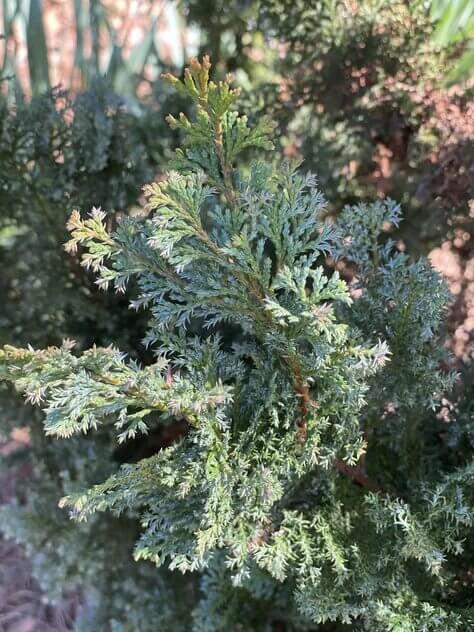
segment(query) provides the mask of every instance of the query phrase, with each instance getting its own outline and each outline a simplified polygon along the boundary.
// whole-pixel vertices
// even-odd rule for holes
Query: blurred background
[[[267,114],[277,122],[274,143],[287,157],[300,157],[303,169],[314,170],[335,214],[347,203],[389,196],[402,203],[405,219],[396,236],[400,250],[408,247],[413,256],[425,254],[448,281],[453,297],[446,334],[454,365],[464,377],[463,403],[447,402],[443,415],[456,405],[461,416],[472,407],[472,361],[474,341],[474,0],[182,0],[1,0],[0,15],[0,343],[41,347],[72,337],[82,349],[92,344],[115,344],[135,358],[149,359],[141,345],[144,315],[130,312],[125,298],[99,292],[89,274],[64,249],[66,220],[74,208],[85,214],[95,205],[107,210],[111,226],[121,214],[140,212],[142,184],[159,178],[180,138],[164,123],[164,115],[188,109],[158,78],[164,70],[180,74],[189,56],[210,53],[217,78],[230,71],[243,89],[242,109],[254,117]],[[126,603],[145,620],[154,605],[143,600],[149,584],[157,581],[147,569],[138,571],[129,557],[136,531],[132,520],[122,519],[121,548],[114,553],[99,543],[110,540],[110,526],[102,516],[92,524],[72,527],[56,505],[70,481],[87,481],[131,458],[129,453],[112,452],[106,438],[73,440],[59,446],[42,436],[40,417],[13,394],[0,389],[2,424],[2,464],[0,526],[5,538],[0,541],[0,631],[27,632],[58,630],[145,630],[125,608]],[[474,444],[474,423],[466,412],[465,434],[449,440]]]

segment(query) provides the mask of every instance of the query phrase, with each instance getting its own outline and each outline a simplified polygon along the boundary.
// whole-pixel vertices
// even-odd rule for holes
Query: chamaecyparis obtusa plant
[[[272,630],[277,622],[289,630],[306,630],[316,623],[336,621],[369,630],[465,630],[474,620],[474,613],[457,594],[463,550],[473,523],[473,462],[447,467],[423,438],[426,410],[435,408],[456,377],[443,370],[440,325],[448,294],[444,284],[425,260],[412,262],[382,231],[401,220],[399,206],[389,201],[346,208],[334,224],[325,220],[325,201],[313,177],[270,155],[273,125],[265,118],[253,126],[235,109],[239,93],[228,78],[218,84],[209,80],[210,62],[192,60],[182,82],[169,74],[163,78],[195,103],[195,115],[167,119],[172,127],[182,131],[184,141],[166,178],[147,187],[148,216],[123,218],[113,234],[106,231],[105,213],[96,209],[84,220],[72,213],[68,251],[84,248],[83,264],[97,273],[99,286],[123,292],[133,276],[139,291],[131,306],[150,310],[151,318],[145,341],[156,351],[156,362],[144,367],[128,360],[115,348],[93,348],[77,356],[70,343],[40,351],[5,347],[0,358],[2,375],[45,411],[44,432],[59,438],[115,426],[118,443],[156,432],[163,424],[181,424],[180,440],[139,462],[124,465],[104,481],[60,500],[76,520],[85,521],[97,512],[140,515],[142,528],[134,556],[177,571],[199,573],[202,589],[193,612],[193,630]],[[337,259],[352,264],[356,276],[349,286],[333,267]]]

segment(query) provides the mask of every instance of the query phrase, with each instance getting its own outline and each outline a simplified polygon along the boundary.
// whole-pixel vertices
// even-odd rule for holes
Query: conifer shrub
[[[460,85],[448,85],[454,69],[463,63],[463,44],[448,44],[448,34],[455,31],[461,40],[461,20],[453,3],[446,3],[446,15],[440,20],[442,4],[419,1],[369,0],[362,2],[261,0],[262,29],[270,46],[276,37],[285,53],[272,65],[279,80],[268,81],[264,89],[252,91],[252,99],[264,102],[280,126],[279,138],[286,154],[302,155],[304,169],[315,170],[329,203],[330,212],[337,213],[345,204],[390,195],[403,204],[404,220],[397,233],[412,253],[426,254],[443,244],[442,250],[434,253],[437,265],[449,279],[457,297],[449,318],[451,345],[459,361],[469,362],[474,343],[474,332],[471,328],[474,301],[471,277],[474,226],[472,208],[474,193],[472,166],[474,160],[473,107],[473,83],[468,74]],[[452,260],[462,269],[460,273],[453,272]],[[465,7],[463,19],[468,19],[471,11]],[[452,32],[450,20],[458,25]]]
[[[89,89],[74,97],[57,89],[28,101],[18,97],[13,108],[8,97],[0,102],[0,199],[2,207],[0,222],[0,304],[0,343],[31,344],[38,348],[60,343],[63,338],[74,338],[79,349],[116,342],[133,357],[146,359],[146,352],[139,342],[145,315],[130,311],[125,297],[98,291],[92,275],[64,251],[67,218],[73,208],[84,214],[89,210],[91,198],[109,209],[108,222],[112,226],[118,216],[138,212],[142,185],[153,178],[164,162],[176,137],[156,112],[168,97],[169,91],[156,92],[155,107],[143,104],[139,110],[130,108],[125,100],[112,92],[103,81],[96,81]],[[137,531],[134,521],[129,518],[112,527],[121,529],[120,549],[111,550],[105,545],[110,537],[110,521],[100,519],[84,525],[73,525],[57,507],[57,498],[63,495],[70,479],[84,486],[116,470],[118,457],[107,433],[76,438],[64,445],[45,435],[41,428],[41,414],[1,386],[2,439],[8,440],[9,431],[20,426],[28,431],[28,442],[17,445],[16,451],[1,456],[2,480],[16,478],[14,498],[2,510],[0,529],[23,544],[32,562],[35,577],[52,598],[58,598],[63,591],[81,585],[87,587],[87,629],[102,629],[109,620],[127,621],[129,606],[135,600],[135,612],[152,612],[153,601],[149,597],[150,569],[134,564],[130,554]],[[157,591],[156,575],[153,571],[152,589]],[[120,575],[129,577],[127,582],[117,582]],[[97,545],[91,547],[92,533]]]
[[[313,174],[305,174],[273,152],[274,125],[265,117],[252,125],[236,110],[239,94],[228,78],[218,83],[209,80],[210,60],[191,61],[182,81],[169,74],[163,78],[194,104],[194,115],[169,116],[168,123],[184,136],[166,178],[146,187],[148,216],[125,216],[109,231],[106,212],[95,208],[87,219],[74,211],[67,225],[71,235],[66,247],[73,257],[80,249],[83,266],[96,274],[98,287],[123,293],[133,281],[132,308],[148,310],[149,322],[144,341],[155,357],[143,365],[114,347],[95,347],[78,353],[71,342],[41,350],[4,346],[0,358],[0,375],[44,411],[43,433],[63,444],[66,463],[77,441],[88,442],[92,450],[80,462],[86,474],[62,476],[60,505],[88,533],[82,553],[75,556],[87,581],[102,583],[103,594],[114,600],[117,583],[122,604],[111,630],[309,630],[334,621],[338,629],[389,630],[468,630],[474,623],[474,613],[467,591],[474,507],[472,453],[463,446],[467,420],[453,419],[448,438],[435,412],[457,378],[445,369],[441,324],[449,296],[444,283],[423,258],[415,261],[397,249],[386,230],[402,221],[399,207],[391,200],[345,207],[334,222],[327,219],[326,203]],[[110,586],[97,574],[107,566],[99,558],[121,560],[130,538],[123,535],[127,522],[135,541],[136,581],[119,570]],[[348,285],[333,267],[336,260],[354,267],[353,280]],[[116,467],[109,455],[134,446]],[[69,551],[56,551],[59,568]]]
[[[109,210],[113,222],[113,215],[128,214],[138,204],[141,186],[152,179],[165,158],[172,139],[155,110],[143,106],[142,112],[132,112],[123,99],[112,92],[103,81],[96,81],[91,88],[73,98],[65,92],[55,89],[29,102],[19,97],[13,108],[6,97],[0,103],[0,157],[2,164],[0,179],[0,200],[4,211],[0,220],[0,253],[3,270],[1,290],[3,307],[0,323],[0,336],[4,340],[13,334],[18,342],[40,344],[57,343],[62,337],[70,335],[91,345],[89,336],[100,336],[104,343],[117,328],[110,320],[117,309],[111,310],[109,320],[100,313],[101,306],[111,299],[96,292],[93,280],[80,267],[75,259],[65,254],[62,244],[67,235],[65,224],[73,207],[84,213],[89,210],[91,197]],[[91,320],[104,329],[102,334],[94,330]],[[87,323],[82,322],[87,304],[89,308]],[[97,314],[92,313],[93,305],[97,305]]]
[[[278,94],[267,87],[266,101],[277,115],[287,152],[297,153],[304,157],[306,168],[315,169],[333,211],[338,211],[344,204],[388,194],[403,203],[405,219],[401,232],[410,247],[422,252],[443,240],[448,230],[462,222],[469,213],[468,204],[473,195],[472,179],[468,176],[474,153],[471,126],[472,81],[453,89],[445,85],[453,62],[460,55],[456,48],[439,49],[434,40],[436,26],[427,3],[419,0],[407,3],[403,0],[367,0],[363,2],[262,0],[261,7],[263,31],[277,38],[286,52],[277,62],[276,71],[281,78]]]

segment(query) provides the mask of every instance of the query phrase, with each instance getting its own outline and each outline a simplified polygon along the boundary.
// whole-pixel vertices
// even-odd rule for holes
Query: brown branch
[[[332,462],[333,464],[340,473],[349,478],[354,482],[367,489],[370,491],[377,493],[383,493],[384,491],[379,485],[368,476],[363,468],[355,466],[352,466],[339,459],[334,458]]]
[[[296,436],[299,443],[304,444],[307,437],[307,419],[310,408],[316,408],[318,404],[311,396],[307,382],[303,379],[300,367],[296,360],[286,355],[285,359],[293,374],[295,388],[296,394],[299,399],[299,416],[297,424],[297,431]],[[362,455],[361,461],[361,466],[352,466],[339,459],[334,458],[332,462],[339,472],[361,486],[376,493],[383,493],[384,491],[381,487],[366,474],[364,466],[365,460],[365,455]]]
[[[309,403],[311,400],[307,384],[302,381],[299,375],[296,379],[295,389],[299,400],[299,415],[297,431],[297,441],[302,444],[305,443],[307,436],[307,419]]]
[[[296,436],[299,443],[304,444],[307,437],[307,420],[310,408],[316,408],[318,403],[311,398],[309,387],[307,383],[303,378],[300,365],[295,358],[288,356],[283,356],[293,375],[294,386],[298,402],[299,414],[297,424],[297,431]]]

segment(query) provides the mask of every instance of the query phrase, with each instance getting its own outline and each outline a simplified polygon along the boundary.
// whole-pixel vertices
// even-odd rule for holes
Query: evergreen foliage
[[[0,359],[0,375],[45,411],[44,432],[69,444],[90,438],[110,454],[112,436],[117,445],[139,439],[153,447],[153,438],[168,429],[178,439],[114,470],[98,449],[84,465],[88,474],[60,484],[65,495],[60,502],[83,527],[99,556],[119,543],[102,540],[96,521],[111,514],[121,521],[138,518],[141,527],[133,550],[139,568],[148,561],[157,565],[153,602],[158,619],[147,613],[149,590],[137,580],[130,589],[145,601],[139,618],[116,630],[193,629],[197,631],[306,629],[331,621],[367,630],[468,630],[474,623],[474,611],[461,588],[466,570],[461,562],[474,521],[472,456],[440,438],[434,411],[457,377],[444,370],[441,323],[449,296],[443,282],[424,259],[412,262],[385,233],[400,221],[400,209],[390,201],[345,208],[336,221],[327,221],[326,203],[313,176],[271,154],[274,125],[265,118],[253,125],[236,110],[239,94],[228,78],[217,83],[209,80],[210,62],[192,60],[182,81],[169,74],[163,78],[194,103],[194,115],[167,118],[172,128],[181,131],[184,140],[165,178],[146,187],[149,215],[121,217],[111,232],[104,212],[96,209],[86,219],[74,211],[68,225],[71,235],[66,247],[73,256],[80,247],[83,266],[96,274],[98,287],[124,292],[134,282],[133,309],[146,308],[151,317],[144,341],[156,358],[144,366],[111,347],[95,347],[77,354],[70,342],[40,351],[4,346]],[[354,266],[354,280],[348,285],[334,267],[336,262]],[[185,574],[179,597],[172,597],[178,570]],[[183,594],[193,603],[192,622],[182,622],[191,609]]]
[[[286,54],[276,61],[275,71],[281,80],[266,87],[262,101],[274,112],[281,128],[280,137],[287,152],[296,153],[304,158],[305,169],[315,169],[333,211],[337,213],[344,204],[388,194],[403,203],[405,218],[401,233],[411,248],[424,251],[445,237],[449,226],[457,225],[469,214],[468,203],[473,196],[472,179],[463,175],[470,172],[474,154],[468,106],[472,99],[472,84],[451,92],[445,89],[445,80],[451,69],[451,58],[458,59],[451,46],[440,49],[434,36],[437,27],[425,1],[367,0],[363,2],[261,0],[262,32],[278,37]]]
[[[89,209],[91,198],[109,209],[108,222],[112,226],[118,216],[139,211],[140,187],[154,176],[176,140],[156,110],[167,101],[168,91],[156,92],[156,107],[145,106],[132,113],[123,99],[111,92],[104,82],[98,81],[75,98],[57,89],[27,102],[19,97],[13,109],[7,98],[0,103],[0,197],[3,209],[0,224],[1,298],[0,343],[31,344],[42,347],[60,343],[63,338],[74,337],[80,350],[95,342],[106,346],[113,340],[134,357],[147,357],[138,341],[144,322],[143,314],[130,311],[125,297],[99,291],[92,276],[64,251],[67,218],[73,206],[82,212]],[[117,454],[107,433],[72,438],[67,444],[54,441],[41,431],[41,415],[3,387],[1,391],[2,439],[13,428],[24,425],[29,431],[29,443],[8,456],[1,454],[2,474],[11,477],[17,471],[16,497],[1,509],[1,531],[24,545],[32,561],[35,577],[53,599],[80,584],[88,594],[85,630],[102,629],[111,619],[120,622],[123,630],[136,630],[135,617],[146,611],[151,622],[167,616],[163,610],[152,612],[156,601],[146,595],[158,589],[155,569],[134,564],[130,554],[137,531],[135,521],[131,517],[117,524],[102,516],[86,525],[73,525],[57,507],[57,499],[74,486],[88,485],[113,472],[123,455]],[[114,550],[106,545],[116,528],[121,534]]]
[[[128,213],[138,201],[141,185],[152,178],[170,143],[169,134],[161,141],[159,117],[145,108],[141,116],[131,113],[121,98],[111,92],[103,82],[96,82],[92,88],[72,99],[65,93],[55,90],[29,102],[19,98],[13,109],[5,98],[0,105],[0,201],[4,210],[0,222],[0,254],[3,273],[0,288],[3,306],[0,322],[0,338],[7,342],[13,334],[16,341],[43,345],[58,342],[63,336],[72,336],[81,341],[91,335],[106,339],[120,327],[106,316],[108,299],[97,292],[93,283],[74,259],[65,255],[62,244],[67,235],[65,225],[72,207],[82,212],[89,210],[91,197],[115,214]],[[102,329],[101,333],[90,326],[94,319]]]

